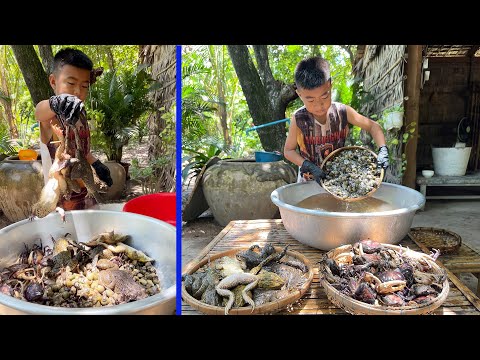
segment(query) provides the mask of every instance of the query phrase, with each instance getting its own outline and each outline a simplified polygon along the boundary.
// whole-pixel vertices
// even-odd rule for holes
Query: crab
[[[406,285],[406,280],[391,280],[383,282],[376,276],[371,273],[366,272],[363,279],[369,283],[374,283],[376,292],[383,295],[392,293],[403,290]],[[402,277],[401,273],[397,273]]]

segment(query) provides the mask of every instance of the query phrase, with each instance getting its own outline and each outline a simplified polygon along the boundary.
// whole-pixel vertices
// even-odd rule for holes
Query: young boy
[[[378,166],[386,169],[388,165],[388,152],[383,131],[380,125],[367,117],[361,115],[349,106],[336,102],[332,102],[331,96],[332,86],[328,61],[320,57],[313,57],[300,61],[297,65],[295,71],[295,79],[296,91],[302,101],[304,106],[294,112],[292,117],[289,131],[284,148],[284,157],[300,167],[300,181],[305,178],[304,174],[310,173],[318,183],[327,175],[319,168],[325,157],[333,151],[344,146],[349,130],[349,123],[357,126],[369,132],[379,147],[377,160]],[[301,153],[295,152],[298,144]]]
[[[88,95],[89,87],[95,80],[97,73],[93,68],[93,64],[89,57],[78,49],[64,48],[55,55],[52,72],[49,77],[49,81],[56,95],[49,99],[41,101],[36,105],[35,116],[40,125],[41,142],[47,145],[52,159],[55,155],[55,146],[50,142],[62,134],[65,134],[66,126],[75,125],[79,132],[84,154],[88,162],[93,168],[99,178],[109,186],[113,185],[108,167],[95,158],[90,151],[90,132],[88,124],[84,116],[79,116],[84,109],[84,102]],[[76,210],[88,208],[94,205],[94,200],[86,202],[87,189],[80,180],[81,192],[70,194],[70,201],[63,198],[59,201],[59,206],[66,210]],[[74,131],[69,131],[69,137],[75,150]],[[74,150],[69,154],[75,156]]]

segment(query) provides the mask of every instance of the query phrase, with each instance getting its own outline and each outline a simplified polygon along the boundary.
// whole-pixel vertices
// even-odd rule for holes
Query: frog
[[[246,268],[245,262],[238,260],[238,259],[226,256],[224,256],[214,261],[213,265],[215,269],[219,270],[221,277],[224,278],[236,273],[243,273]]]
[[[251,269],[257,266],[271,254],[275,253],[274,247],[270,244],[265,245],[262,250],[259,245],[256,244],[251,246],[248,250],[241,251],[236,254],[236,258],[241,261],[245,262],[248,269]]]
[[[128,272],[123,270],[113,269],[107,269],[99,272],[98,279],[100,284],[112,290],[120,296],[121,301],[128,302],[142,299],[148,296],[145,289],[135,281],[132,275]]]

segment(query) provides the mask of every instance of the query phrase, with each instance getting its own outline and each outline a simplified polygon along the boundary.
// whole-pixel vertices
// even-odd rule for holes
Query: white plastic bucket
[[[440,148],[432,147],[432,151],[434,170],[436,175],[447,176],[461,176],[465,175],[472,147],[456,147]]]

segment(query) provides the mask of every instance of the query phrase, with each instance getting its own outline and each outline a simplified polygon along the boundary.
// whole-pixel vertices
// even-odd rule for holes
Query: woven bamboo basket
[[[354,299],[342,293],[333,287],[324,277],[323,271],[319,271],[320,283],[323,287],[329,300],[334,304],[350,314],[359,315],[415,315],[428,314],[432,312],[442,304],[447,298],[449,291],[448,277],[444,280],[442,292],[436,298],[426,303],[413,306],[403,306],[399,307],[380,305],[372,305]],[[403,252],[408,256],[416,259],[425,258],[429,260],[429,264],[439,273],[443,271],[441,267],[432,260],[429,255],[411,250],[403,247],[387,244],[382,244],[383,246],[388,247],[399,252]],[[338,253],[338,249],[334,249],[325,254],[330,258],[334,257]]]
[[[329,193],[336,198],[347,202],[351,202],[361,200],[366,198],[372,195],[378,188],[381,184],[383,180],[384,176],[384,169],[382,168],[379,176],[376,181],[378,186],[364,196],[353,198],[344,198],[340,197],[330,190],[324,183],[323,178],[321,181],[321,186]],[[324,170],[325,165],[327,161],[331,160],[341,152],[354,149],[358,149],[362,150],[367,151],[373,155],[376,160],[378,155],[369,149],[359,146],[347,146],[337,149],[328,155],[324,160],[321,165],[321,169]]]
[[[289,305],[294,303],[302,297],[310,287],[314,274],[310,261],[303,255],[297,252],[287,250],[286,254],[304,263],[308,269],[307,275],[307,280],[300,289],[293,291],[286,297],[276,301],[266,303],[255,308],[253,312],[251,306],[230,309],[229,315],[242,315],[265,314],[272,314],[281,311]],[[197,310],[208,315],[224,315],[225,308],[206,304],[196,299],[187,292],[183,283],[182,284],[182,297],[184,301]],[[235,256],[236,253],[243,250],[248,250],[248,248],[238,248],[222,252],[214,255],[199,262],[189,269],[185,274],[192,274],[210,261],[211,262],[224,256]],[[275,250],[279,252],[283,250],[283,248],[274,246]]]
[[[437,249],[440,251],[440,255],[443,254],[452,253],[456,252],[460,248],[462,240],[459,235],[451,231],[445,229],[426,227],[416,227],[410,229],[410,233],[413,238],[417,241],[423,244],[431,250],[433,249]]]

